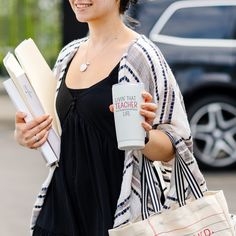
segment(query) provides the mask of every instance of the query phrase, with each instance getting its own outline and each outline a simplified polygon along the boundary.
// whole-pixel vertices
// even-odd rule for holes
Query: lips
[[[77,1],[76,3],[75,1],[75,5],[77,9],[85,9],[93,5],[92,4],[92,3],[85,2],[81,2]]]

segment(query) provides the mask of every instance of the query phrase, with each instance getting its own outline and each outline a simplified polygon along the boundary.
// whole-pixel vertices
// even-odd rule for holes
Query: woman
[[[162,170],[168,183],[170,169],[165,173],[171,164],[175,151],[180,147],[190,162],[194,159],[191,153],[191,137],[181,95],[171,72],[159,50],[147,39],[125,26],[122,20],[122,16],[132,0],[69,0],[78,21],[88,23],[89,29],[89,38],[73,41],[62,50],[55,65],[54,72],[58,82],[58,88],[56,92],[56,107],[61,126],[61,151],[59,167],[51,167],[49,175],[42,188],[33,211],[32,228],[34,236],[81,236],[108,236],[108,229],[125,223],[140,216],[141,212],[140,195],[141,197],[140,172],[141,161],[144,154],[150,160],[161,161],[166,168]],[[146,119],[142,124],[145,130],[150,132],[149,140],[144,149],[140,151],[132,150],[128,152],[124,152],[117,149],[117,145],[112,110],[111,89],[112,85],[123,80],[130,82],[144,82],[146,92],[142,93],[145,101],[140,112]],[[39,148],[45,141],[53,119],[47,116],[39,117],[27,124],[24,123],[25,114],[17,113],[15,137],[20,144],[32,148]],[[174,140],[178,140],[178,146],[175,146]],[[157,129],[152,130],[153,123]]]

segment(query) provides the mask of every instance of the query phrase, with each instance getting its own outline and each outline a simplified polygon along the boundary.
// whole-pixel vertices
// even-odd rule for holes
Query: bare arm
[[[150,131],[149,132],[149,140],[142,152],[147,158],[153,161],[162,161],[167,162],[171,160],[174,156],[174,149],[172,144],[168,136],[163,132],[159,130],[152,130]]]
[[[159,130],[152,130],[152,126],[151,125],[156,116],[155,113],[157,109],[157,108],[156,104],[151,102],[152,101],[152,97],[149,93],[145,92],[144,91],[143,95],[145,102],[146,103],[142,104],[140,113],[144,116],[145,120],[146,121],[142,123],[143,128],[148,132],[149,132],[149,140],[142,152],[147,158],[153,161],[164,161],[166,162],[171,160],[174,156],[174,149],[172,144],[168,136],[163,132]]]

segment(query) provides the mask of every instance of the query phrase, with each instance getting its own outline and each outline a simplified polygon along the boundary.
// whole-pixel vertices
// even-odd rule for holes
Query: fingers
[[[42,115],[44,116],[40,116],[31,121],[27,123],[27,129],[31,129],[37,126],[43,122],[49,119],[53,120],[52,119],[52,118],[48,116],[50,115]]]
[[[31,137],[39,133],[43,130],[46,129],[44,130],[49,130],[51,128],[52,124],[52,119],[50,116],[49,118],[39,123],[35,126],[34,127],[32,122],[32,124],[28,124],[27,122],[26,129],[31,130],[28,132],[28,136]],[[37,120],[36,123],[38,122]]]
[[[17,140],[20,145],[30,148],[37,148],[41,146],[46,140],[48,135],[49,130],[52,126],[52,118],[48,115],[44,115],[36,118],[30,122],[26,123],[22,123],[20,122],[23,116],[25,115],[21,114],[16,114],[16,127],[14,135],[16,140]]]
[[[151,102],[152,100],[153,99],[151,94],[145,91],[145,92],[142,93],[143,98],[144,98],[145,103],[142,103],[141,105],[140,114],[145,117],[145,122],[142,124],[146,131],[148,131],[153,128],[151,126],[153,122],[156,117],[157,105],[155,103]]]
[[[47,115],[46,116],[44,115],[45,116],[41,116],[37,118],[36,118],[30,122],[26,123],[16,123],[16,132],[19,133],[20,136],[24,136],[25,139],[29,139],[28,138],[33,136],[38,133],[43,129],[47,128],[52,122],[52,118]]]
[[[114,105],[112,103],[109,107],[109,110],[112,112],[114,112]]]
[[[141,107],[142,109],[154,112],[156,112],[157,108],[157,105],[154,103],[146,102],[148,103],[145,103],[141,104]]]
[[[152,124],[153,120],[157,117],[156,116],[155,112],[149,111],[142,109],[141,108],[140,113],[143,117],[144,116],[146,122],[147,122],[151,124]]]
[[[15,123],[25,123],[25,122],[24,118],[28,115],[26,113],[20,112],[16,112],[15,119]]]
[[[144,99],[144,102],[151,102],[153,98],[151,94],[145,91],[143,93],[142,91],[142,95]]]
[[[46,141],[48,137],[49,131],[44,130],[38,134],[36,135],[38,136],[34,136],[33,138],[33,142],[30,146],[29,144],[29,148],[34,149],[41,147]],[[37,137],[37,141],[36,139],[35,137]]]
[[[152,130],[152,126],[148,123],[147,122],[143,122],[141,123],[143,127],[145,130],[145,131],[149,132],[148,131]]]
[[[25,135],[25,140],[26,146],[31,148],[35,143],[42,143],[38,141],[41,141],[45,135],[50,129],[52,126],[51,122],[49,125],[39,131],[37,131],[38,126],[34,129],[27,133],[27,135]]]

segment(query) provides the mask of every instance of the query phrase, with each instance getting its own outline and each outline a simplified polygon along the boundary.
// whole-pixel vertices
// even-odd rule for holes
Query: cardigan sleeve
[[[156,117],[154,121],[154,128],[161,130],[167,134],[170,138],[177,152],[179,147],[181,143],[181,149],[184,148],[186,153],[189,153],[184,158],[186,162],[192,161],[194,158],[192,154],[193,152],[193,143],[188,119],[186,111],[182,94],[171,70],[169,66],[162,55],[160,51],[158,53],[158,58],[155,58],[154,62],[156,65],[155,73],[157,74],[157,83],[152,75],[151,82],[154,88],[152,92],[153,99],[157,104],[158,108],[156,113]]]
[[[122,65],[122,77],[127,77],[129,82],[135,82],[140,81],[144,83],[145,89],[153,95],[153,100],[157,105],[156,117],[154,121],[154,126],[159,129],[165,130],[179,140],[183,140],[188,142],[188,146],[192,152],[191,144],[191,133],[187,116],[181,92],[172,72],[164,57],[158,47],[145,37],[137,42],[128,52],[126,60]]]
[[[151,81],[155,89],[152,91],[157,91],[152,94],[156,103],[157,103],[158,107],[156,114],[156,118],[154,122],[154,127],[162,131],[168,135],[172,143],[175,150],[175,158],[168,162],[162,162],[160,166],[165,180],[167,180],[168,189],[173,191],[175,185],[174,180],[171,175],[171,171],[173,168],[173,164],[176,157],[179,156],[186,162],[198,183],[203,193],[208,189],[207,188],[205,180],[199,168],[196,160],[193,154],[193,139],[192,139],[190,127],[186,111],[182,94],[171,70],[165,59],[160,51],[157,47],[152,45],[156,55],[152,57],[155,64],[155,72],[157,75],[157,82],[155,82],[154,74],[152,74]],[[187,188],[186,197],[190,196],[192,194],[189,188]],[[169,197],[177,197],[172,195],[171,191],[169,191]],[[187,187],[187,183],[185,183],[186,188]]]
[[[153,100],[157,105],[156,117],[154,121],[154,127],[162,131],[167,134],[171,141],[175,150],[176,156],[179,155],[188,165],[195,177],[203,192],[207,190],[204,178],[199,169],[195,158],[193,154],[193,142],[190,128],[184,104],[183,97],[173,74],[163,55],[157,46],[144,37],[142,41],[140,40],[130,52],[131,56],[128,56],[129,64],[133,66],[136,75],[145,85],[145,89],[151,93],[153,97]],[[173,165],[175,158],[168,162],[161,162],[159,165],[168,189],[174,186],[172,174]],[[186,194],[191,194],[187,190]],[[172,195],[171,197],[176,197]]]
[[[154,121],[154,125],[158,128],[169,131],[169,132],[174,134],[179,139],[191,141],[191,133],[188,120],[182,95],[178,85],[170,68],[159,49],[156,46],[155,51],[156,55],[152,57],[152,61],[154,65],[154,71],[151,75],[150,82],[154,88],[152,91],[152,95],[155,103],[157,103],[158,107],[156,114],[156,117]]]

